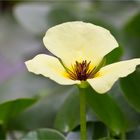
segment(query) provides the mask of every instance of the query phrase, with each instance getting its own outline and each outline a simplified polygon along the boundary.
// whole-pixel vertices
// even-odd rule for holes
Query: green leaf
[[[3,123],[7,123],[10,119],[14,117],[23,111],[30,106],[34,104],[37,100],[35,99],[24,98],[22,99],[18,99],[5,102],[0,104],[0,120],[1,124]]]
[[[111,128],[111,132],[112,131],[117,135],[121,134],[120,133],[125,131],[126,127],[126,122],[123,114],[121,110],[117,104],[113,99],[112,97],[107,94],[100,94],[96,93],[90,86],[87,89],[87,95],[86,93],[87,102],[93,110],[102,121],[103,122],[107,125],[110,130]]]
[[[140,37],[140,27],[139,29],[140,21],[140,12],[138,12],[125,26],[125,30],[127,33],[128,34],[134,37],[135,36],[136,37]]]
[[[116,139],[108,137],[104,137],[102,138],[98,139],[100,140],[116,140]]]
[[[106,64],[110,64],[116,62],[120,60],[123,54],[123,50],[122,47],[119,47],[115,49],[108,54],[107,54],[105,58],[106,58]]]
[[[140,71],[135,71],[135,72],[128,76],[120,80],[120,83],[124,94],[126,98],[129,103],[136,111],[140,112],[140,99],[139,101],[140,97]]]
[[[71,94],[73,94],[75,89],[73,86],[61,86],[59,85],[57,86],[53,84],[54,85],[50,85],[50,87],[48,87],[46,93],[50,93],[46,96],[42,96],[42,100],[41,98],[34,106],[29,109],[25,111],[19,115],[14,119],[13,120],[11,125],[12,129],[25,130],[34,130],[38,128],[44,128],[49,127],[49,128],[53,126],[54,124],[55,119],[56,115],[59,111],[66,98]],[[48,90],[50,88],[49,92]]]
[[[140,57],[140,46],[139,48],[140,40],[140,27],[139,29],[140,21],[140,12],[139,12],[135,15],[134,16],[134,17],[129,20],[124,27],[123,31],[124,39],[124,44],[125,42],[124,46],[126,46],[126,50],[129,52],[127,52],[128,54],[126,55],[133,57]]]
[[[113,97],[116,99],[118,104],[120,105],[121,109],[122,111],[123,109],[123,112],[128,123],[127,124],[127,131],[129,131],[133,130],[133,129],[138,127],[140,123],[140,114],[133,109],[128,102],[124,96],[122,92],[123,91],[118,91],[118,95],[116,94],[115,98],[114,95],[113,95],[115,91],[114,90],[116,89],[117,92],[117,88],[120,88],[118,87],[116,87],[112,92],[111,92]]]
[[[37,129],[39,130],[29,132],[26,136],[25,136],[20,140],[65,140],[65,137],[59,132],[55,130],[51,129],[43,128],[45,129]]]
[[[81,140],[80,137],[80,125],[78,125],[74,130],[68,133],[66,138],[68,139],[66,140]],[[94,123],[92,122],[88,122],[86,123],[87,129],[87,140],[91,140],[94,139],[95,140],[95,138],[92,138],[93,132]]]
[[[99,138],[107,136],[107,129],[105,125],[101,122],[97,121],[99,122],[94,122],[93,125],[93,137],[91,138],[95,139],[99,139]]]
[[[65,101],[61,107],[56,117],[55,124],[55,128],[63,132],[67,132],[72,130],[74,128],[79,124],[79,95],[78,91],[74,93],[72,93],[70,94]],[[74,91],[76,91],[75,89]]]
[[[0,140],[5,140],[6,138],[6,131],[3,125],[1,123],[0,126]]]

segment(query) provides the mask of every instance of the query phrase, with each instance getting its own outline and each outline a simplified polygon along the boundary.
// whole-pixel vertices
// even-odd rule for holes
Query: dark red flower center
[[[91,68],[90,64],[91,66],[91,62],[92,61],[88,62],[85,60],[83,61],[81,62],[83,63],[80,63],[76,61],[74,65],[72,65],[72,69],[70,70],[68,69],[67,71],[69,78],[73,80],[77,80],[86,81],[88,79],[94,78],[95,72],[96,67],[92,68]]]

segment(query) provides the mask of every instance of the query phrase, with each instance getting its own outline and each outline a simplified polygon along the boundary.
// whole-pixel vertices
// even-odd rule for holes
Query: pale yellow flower
[[[44,44],[49,51],[53,53],[56,57],[44,54],[40,54],[31,60],[25,62],[26,65],[29,71],[37,74],[41,74],[55,81],[60,84],[64,85],[68,85],[79,84],[83,81],[87,81],[91,85],[93,89],[99,93],[104,93],[111,89],[113,85],[120,77],[124,77],[133,72],[138,64],[140,64],[140,59],[134,59],[115,63],[105,66],[101,64],[104,57],[110,52],[117,47],[118,47],[118,43],[108,30],[99,26],[94,25],[94,24],[77,21],[75,22],[67,22],[53,27],[49,29],[43,39]],[[99,69],[102,65],[103,67]]]

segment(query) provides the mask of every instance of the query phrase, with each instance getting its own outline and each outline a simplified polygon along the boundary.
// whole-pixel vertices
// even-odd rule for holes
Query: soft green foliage
[[[65,137],[59,132],[55,130],[51,129],[47,129],[43,128],[45,129],[41,129],[34,131],[30,132],[25,136],[23,136],[25,137],[20,139],[22,140],[65,140]]]
[[[12,100],[5,102],[0,104],[0,137],[1,139],[5,139],[6,137],[6,132],[9,128],[10,130],[9,125],[10,121],[20,113],[24,111],[24,110],[32,105],[37,101],[36,99],[24,98],[22,99],[21,97],[20,99]]]
[[[132,36],[133,37],[140,37],[140,27],[139,29],[140,21],[140,12],[137,13],[139,14],[137,14],[129,21],[125,27],[125,29],[127,33],[128,34]]]
[[[107,130],[108,131],[105,124],[100,121],[97,121],[93,123],[93,134],[92,138],[95,139],[99,139],[99,138],[107,136],[107,132],[108,134]]]
[[[6,131],[3,125],[1,123],[0,126],[0,138],[2,139],[6,139]]]
[[[100,138],[99,140],[116,140],[114,138],[106,137],[102,137],[104,138]]]
[[[32,105],[36,102],[36,99],[30,99],[26,98],[28,99],[24,99],[20,98],[22,99],[10,100],[12,101],[5,102],[1,104],[0,105],[0,120],[1,124],[6,125],[4,124],[8,123],[8,121],[14,117],[27,108]]]
[[[127,77],[120,80],[120,83],[124,94],[126,98],[130,104],[136,111],[140,112],[140,71],[135,71],[135,72]]]
[[[119,134],[124,132],[126,128],[126,122],[122,112],[121,111],[121,110],[115,101],[107,94],[101,95],[97,93],[90,87],[87,90],[86,99],[87,97],[87,102],[100,119],[107,125],[109,129],[113,131],[116,135],[120,135]]]
[[[140,50],[140,46],[139,48],[140,40],[140,27],[139,29],[140,21],[140,12],[137,13],[137,14],[132,17],[132,19],[129,19],[129,20],[126,24],[123,29],[124,37],[124,42],[126,46],[126,49],[130,48],[129,49],[129,51],[127,52],[129,52],[131,56],[136,57],[140,57],[140,52],[139,54]]]
[[[59,111],[56,117],[55,126],[55,128],[63,132],[68,132],[75,128],[78,124],[79,126],[79,112],[80,114],[79,109],[79,96],[78,92],[76,93],[71,93],[71,95],[69,95],[65,101],[62,105],[62,106]]]
[[[115,49],[106,56],[106,65],[124,59],[140,57],[140,4],[139,0],[127,1],[108,1],[100,0],[79,2],[78,0],[72,1],[43,2],[35,0],[30,3],[28,0],[21,0],[17,1],[8,1],[0,2],[0,139],[6,140],[9,139],[34,140],[66,140],[80,140],[79,134],[80,130],[79,125],[79,94],[78,89],[74,86],[60,86],[46,78],[28,73],[23,63],[30,58],[41,52],[48,53],[44,48],[42,43],[42,39],[47,29],[59,23],[67,21],[80,20],[93,23],[104,27],[110,30],[119,43],[120,47]],[[126,135],[126,139],[140,139],[140,72],[138,67],[136,72],[120,80],[119,86],[115,85],[109,93],[102,95],[98,94],[89,87],[88,87],[86,95],[87,109],[87,119],[88,139],[108,140],[123,139],[124,134]]]

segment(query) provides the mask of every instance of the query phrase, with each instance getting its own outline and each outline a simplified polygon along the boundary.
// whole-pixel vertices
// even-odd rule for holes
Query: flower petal
[[[29,71],[34,73],[37,74],[42,74],[42,75],[51,79],[55,81],[60,84],[64,85],[68,85],[77,84],[81,82],[79,81],[74,81],[65,77],[65,70],[61,64],[58,59],[52,56],[47,55],[43,54],[39,54],[41,55],[38,55],[34,58],[31,60],[25,62],[26,65]]]
[[[118,43],[108,30],[99,26],[94,25],[94,24],[82,22],[80,21],[76,21],[74,22],[67,22],[53,27],[49,29],[43,39],[44,44],[48,50],[58,57],[61,58],[64,63],[65,64],[70,66],[70,65],[75,63],[75,61],[84,61],[82,60],[92,61],[92,63],[96,65],[100,62],[103,57],[115,48],[118,47]]]
[[[104,67],[95,75],[96,77],[92,79],[88,79],[89,84],[98,92],[100,93],[104,93],[110,90],[114,83],[121,77],[125,77],[131,73],[135,71],[136,66],[140,64],[140,59],[133,59],[131,60],[123,61],[111,64]]]

